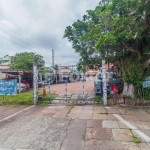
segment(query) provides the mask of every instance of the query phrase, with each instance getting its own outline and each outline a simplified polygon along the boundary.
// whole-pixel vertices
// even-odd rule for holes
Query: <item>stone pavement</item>
[[[99,105],[66,105],[52,104],[39,111],[32,113],[32,117],[26,119],[22,125],[21,129],[17,130],[21,124],[19,120],[14,121],[0,131],[0,147],[5,147],[0,149],[1,150],[25,150],[24,148],[32,150],[81,150],[150,150],[150,107],[119,107],[115,106],[111,107],[106,107]],[[46,125],[47,130],[39,131],[39,128],[36,129],[36,125],[39,124],[42,128],[42,123]],[[18,139],[15,135],[25,136],[26,140],[19,143]],[[39,137],[32,139],[29,138],[33,135],[36,136],[35,133],[36,132],[41,135],[39,139]],[[8,129],[12,129],[12,125],[17,133],[13,133]],[[24,128],[24,124],[28,124],[29,121],[31,121],[27,129]],[[35,125],[33,132],[30,128],[31,124]],[[23,143],[28,144],[28,147],[23,147]],[[40,144],[38,149],[38,141],[34,140],[40,140]],[[35,116],[42,119],[40,121],[36,118],[34,118]],[[30,132],[30,134],[27,133],[28,128]],[[22,131],[26,129],[26,134]],[[15,145],[11,143],[17,141]],[[21,146],[22,144],[22,149],[16,146]],[[9,141],[6,140],[9,135]],[[57,125],[59,127],[57,130]],[[48,120],[45,119],[48,118]]]
[[[65,94],[58,94],[58,95],[52,103],[85,103],[83,104],[88,103],[96,103],[94,102],[95,92],[84,92],[84,94],[81,92],[77,92],[75,93],[67,93],[67,95]]]

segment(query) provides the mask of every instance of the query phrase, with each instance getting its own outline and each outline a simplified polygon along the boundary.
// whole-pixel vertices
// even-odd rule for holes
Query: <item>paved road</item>
[[[150,150],[150,144],[148,144],[148,140],[150,140],[150,107],[105,107],[98,105],[81,105],[75,106],[61,105],[56,105],[52,105],[42,107],[38,106],[33,107],[25,106],[0,106],[0,150],[22,150],[26,149],[39,150]],[[134,140],[133,135],[140,140],[140,143],[135,143]]]
[[[83,89],[83,85],[82,81],[80,81],[78,82],[68,83],[67,86],[67,92],[70,93],[77,93],[77,92],[81,93]],[[51,91],[56,93],[57,94],[64,94],[66,93],[65,88],[65,83],[61,84],[52,84],[50,88]],[[85,82],[84,83],[84,88],[85,92],[94,92],[94,83],[92,80],[91,82],[87,81]],[[48,91],[48,86],[47,89]]]

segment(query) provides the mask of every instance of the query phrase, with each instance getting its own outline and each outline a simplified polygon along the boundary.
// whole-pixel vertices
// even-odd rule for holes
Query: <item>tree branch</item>
[[[124,43],[122,43],[125,47],[126,48],[130,51],[136,53],[137,53],[139,59],[141,59],[141,55],[139,51],[132,48],[128,46]]]

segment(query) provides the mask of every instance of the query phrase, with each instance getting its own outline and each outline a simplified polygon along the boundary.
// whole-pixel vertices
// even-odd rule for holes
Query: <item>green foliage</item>
[[[94,98],[94,101],[99,103],[103,104],[103,101],[101,96],[100,95],[96,95]]]
[[[136,97],[139,99],[143,99],[150,100],[150,87],[146,88],[143,88],[141,85],[140,87],[136,87],[136,91],[135,94],[136,92]]]
[[[30,91],[26,91],[22,93],[18,93],[17,95],[3,95],[5,96],[0,95],[0,105],[33,105],[33,90],[28,90]],[[57,96],[54,92],[53,95],[51,92],[50,99],[52,100]],[[45,105],[45,102],[47,105],[47,102],[42,101],[38,103],[41,105]],[[48,94],[45,99],[46,101],[48,98]],[[41,90],[40,92],[39,90],[39,94],[42,94]]]
[[[138,143],[140,143],[140,141],[138,137],[133,135],[132,138],[133,138],[133,142]]]
[[[21,53],[16,53],[16,54],[12,59],[10,67],[12,69],[20,69],[33,70],[33,63],[35,59],[38,61],[38,67],[40,67],[44,66],[45,63],[42,56],[38,54],[31,52],[25,52]]]
[[[83,20],[78,20],[71,25],[73,26],[67,26],[64,35],[71,43],[72,41],[72,46],[75,50],[80,56],[83,64],[98,64],[102,56],[106,56],[110,58],[111,62],[115,63],[122,74],[122,76],[126,82],[131,83],[137,86],[141,86],[144,78],[150,75],[150,42],[149,44],[150,38],[149,34],[150,32],[150,18],[149,20],[150,12],[150,1],[144,0],[105,0],[105,6],[102,2],[93,10],[87,10],[87,13],[83,16]]]

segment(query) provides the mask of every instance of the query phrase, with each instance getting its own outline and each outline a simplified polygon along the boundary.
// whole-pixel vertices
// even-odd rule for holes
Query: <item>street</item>
[[[106,107],[99,105],[72,105],[52,104],[48,106],[0,106],[0,150],[22,150],[26,149],[39,150],[136,150],[150,150],[150,145],[148,142],[150,139],[150,107]],[[136,143],[136,137],[139,141],[139,143]]]

